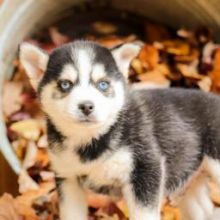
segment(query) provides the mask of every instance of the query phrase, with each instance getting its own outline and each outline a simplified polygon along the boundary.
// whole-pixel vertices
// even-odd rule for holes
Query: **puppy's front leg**
[[[74,179],[65,179],[61,181],[58,185],[59,198],[60,218],[62,220],[86,220],[88,219],[87,214],[88,210],[87,209],[87,205],[85,193],[84,191],[79,184],[77,180],[78,179],[72,178]]]
[[[131,175],[131,182],[124,186],[123,190],[123,194],[128,206],[130,218],[130,220],[160,220],[160,213],[163,195],[164,183],[164,165],[153,162],[150,164],[140,160]]]

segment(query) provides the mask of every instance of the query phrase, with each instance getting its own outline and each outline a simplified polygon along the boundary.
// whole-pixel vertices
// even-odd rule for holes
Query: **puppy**
[[[220,183],[220,168],[219,164],[220,154],[220,98],[215,95],[195,90],[174,89],[130,90],[127,84],[128,71],[130,62],[138,53],[140,49],[140,45],[128,43],[110,50],[89,41],[77,41],[56,49],[49,55],[34,46],[24,42],[20,48],[20,60],[26,71],[31,83],[36,90],[46,117],[49,146],[49,154],[53,168],[58,178],[58,190],[60,194],[60,210],[61,220],[87,220],[87,207],[85,193],[85,187],[100,193],[116,196],[124,196],[130,212],[130,220],[160,220],[160,211],[163,197],[168,196],[183,187],[205,159],[208,167]]]

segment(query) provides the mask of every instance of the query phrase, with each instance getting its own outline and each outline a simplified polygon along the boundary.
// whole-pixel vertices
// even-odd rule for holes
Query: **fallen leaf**
[[[170,207],[172,206],[165,205],[163,208],[163,212],[162,210],[163,215],[162,220],[180,220],[182,219],[181,216],[180,210],[178,208]]]
[[[137,58],[133,59],[133,61],[131,62],[131,66],[137,74],[142,74],[143,73],[143,69],[142,62]]]
[[[159,62],[159,54],[158,50],[154,47],[150,45],[146,44],[145,44],[144,48],[143,46],[138,56],[138,58],[140,61],[143,67],[147,70],[152,70],[156,67]]]
[[[40,148],[47,148],[48,146],[47,136],[45,133],[44,135],[40,137],[37,143],[37,146]]]
[[[170,83],[170,81],[161,73],[157,71],[149,71],[149,72],[139,75],[139,79],[143,82],[146,82],[151,83],[165,87],[169,87]]]
[[[177,67],[184,77],[196,80],[201,80],[205,77],[204,76],[198,73],[198,71],[195,66],[191,65],[190,67],[190,65],[182,64],[177,64]]]
[[[190,48],[189,44],[183,41],[177,40],[166,40],[168,41],[164,41],[163,43],[165,51],[166,51],[171,54],[176,55],[186,56],[187,55],[190,53]]]
[[[117,31],[118,27],[113,24],[109,22],[105,22],[97,21],[96,23],[95,21],[92,25],[92,26],[94,29],[96,31],[102,34],[113,34]]]
[[[25,157],[22,164],[23,168],[27,170],[27,169],[31,167],[35,164],[37,157],[37,152],[38,150],[36,145],[35,142],[31,141],[30,143],[29,141],[26,152]]]
[[[163,26],[153,23],[147,22],[146,22],[145,23],[144,27],[146,42],[153,43],[157,41],[159,41],[157,42],[163,41],[170,38],[170,34],[168,30]]]
[[[16,202],[15,201],[11,195],[5,193],[0,199],[0,219],[3,220],[22,220],[22,216],[18,213],[17,206]]]
[[[217,184],[211,181],[208,183],[208,184],[210,191],[210,196],[212,200],[216,205],[220,206],[220,190]]]
[[[89,206],[93,207],[94,208],[100,208],[108,206],[111,202],[112,200],[107,196],[99,194],[94,193],[90,191],[87,192],[87,197]]]
[[[104,46],[108,48],[112,48],[124,43],[135,41],[138,38],[134,35],[130,35],[126,37],[111,36],[105,37],[98,39],[95,40],[95,41]]]
[[[20,193],[24,193],[28,191],[34,190],[38,190],[39,188],[38,184],[32,179],[31,178],[26,171],[27,170],[22,170],[19,175],[18,181],[19,185],[19,191]]]
[[[211,90],[212,82],[210,77],[206,76],[204,78],[197,82],[198,85],[200,89],[206,92],[209,92]]]
[[[6,116],[10,116],[13,113],[20,110],[21,108],[21,101],[20,99],[23,88],[23,84],[20,82],[9,82],[9,81],[5,83],[3,89],[3,111]]]
[[[53,43],[56,45],[54,46],[61,46],[63,44],[70,42],[70,40],[68,36],[66,36],[59,32],[58,28],[56,27],[50,27],[49,29],[49,33]]]
[[[25,138],[29,140],[34,140],[34,141],[38,140],[39,136],[40,136],[41,128],[37,120],[32,119],[28,119],[26,120],[25,120],[13,123],[10,127],[11,130],[18,133],[20,135]]]

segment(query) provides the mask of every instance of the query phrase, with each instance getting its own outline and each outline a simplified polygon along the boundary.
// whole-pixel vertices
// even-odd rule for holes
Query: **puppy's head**
[[[97,44],[86,41],[77,41],[56,49],[49,55],[33,45],[27,43],[23,43],[20,48],[20,60],[28,75],[31,83],[38,93],[40,98],[41,103],[45,112],[52,120],[56,121],[58,126],[63,123],[83,125],[85,126],[111,124],[116,118],[124,103],[125,85],[127,78],[130,61],[139,53],[140,46],[136,44],[125,44],[111,51]]]

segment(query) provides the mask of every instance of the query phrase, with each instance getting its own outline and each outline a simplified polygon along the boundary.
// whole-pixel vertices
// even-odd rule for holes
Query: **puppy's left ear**
[[[49,59],[49,55],[45,52],[43,51],[39,48],[31,44],[27,43],[22,43],[20,46],[19,55],[20,61],[26,72],[34,89],[37,90],[38,85],[43,76],[44,72],[46,71],[47,65]]]
[[[136,57],[140,51],[140,50],[143,45],[141,42],[136,42],[132,43],[127,43],[122,45],[122,46],[115,48],[114,47],[111,51],[114,58],[118,67],[121,72],[125,77],[126,78],[128,78],[129,69],[130,63],[132,60],[132,59]]]

